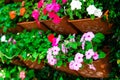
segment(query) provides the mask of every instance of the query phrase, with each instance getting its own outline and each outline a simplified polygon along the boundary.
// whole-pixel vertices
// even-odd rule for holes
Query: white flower
[[[71,4],[70,2],[71,10],[74,10],[76,8],[77,9],[81,9],[81,7],[82,3],[78,0],[72,0]]]
[[[96,7],[94,5],[90,5],[87,7],[87,11],[89,15],[94,14],[94,13],[96,9]]]
[[[86,0],[82,0],[85,2],[86,2]]]
[[[101,9],[96,9],[94,13],[95,16],[100,17],[101,17],[102,13]]]
[[[1,42],[7,42],[6,37],[4,34],[1,38]]]

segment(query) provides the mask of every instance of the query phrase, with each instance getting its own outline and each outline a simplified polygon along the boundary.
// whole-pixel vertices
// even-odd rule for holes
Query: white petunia
[[[94,14],[94,13],[96,9],[97,8],[93,5],[91,5],[87,7],[87,11],[89,15]]]
[[[1,42],[7,42],[6,37],[4,34],[1,38]]]
[[[102,13],[101,9],[96,9],[94,13],[95,16],[100,17],[101,17]]]
[[[70,2],[71,10],[80,9],[81,9],[81,7],[82,3],[78,0],[72,0],[71,4]]]

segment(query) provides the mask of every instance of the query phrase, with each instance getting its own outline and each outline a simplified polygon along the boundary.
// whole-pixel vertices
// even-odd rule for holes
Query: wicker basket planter
[[[107,22],[101,20],[103,19],[100,18],[96,18],[93,20],[89,19],[91,18],[87,18],[85,19],[73,20],[69,20],[67,21],[73,24],[73,25],[83,33],[90,31],[95,32],[93,33],[100,32],[106,34],[110,34],[111,32],[112,24],[111,24],[106,21]]]
[[[62,18],[60,19],[62,19],[60,23],[59,24],[55,24],[51,21],[53,20],[43,20],[42,23],[43,23],[49,28],[53,31],[57,33],[64,34],[70,34],[77,33],[77,31],[71,23],[68,23],[67,19],[68,21],[68,17],[66,16]]]

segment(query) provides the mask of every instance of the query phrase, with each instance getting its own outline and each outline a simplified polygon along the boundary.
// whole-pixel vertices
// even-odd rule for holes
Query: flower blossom
[[[86,42],[87,41],[91,41],[95,36],[93,32],[87,32],[87,33],[85,37]]]
[[[72,0],[71,4],[70,2],[71,10],[80,9],[81,9],[81,7],[82,3],[78,0]]]
[[[79,53],[75,54],[75,59],[74,57],[75,62],[81,63],[82,61],[83,63],[83,54]]]
[[[66,45],[62,44],[62,51],[63,53],[67,53],[68,51],[68,49],[64,46]]]
[[[101,9],[97,9],[94,11],[94,15],[98,17],[101,17],[102,15],[102,13]]]
[[[88,64],[90,69],[95,70],[96,70],[96,69],[93,64]]]
[[[38,3],[38,8],[41,8],[43,6],[44,0],[40,0]]]
[[[36,21],[39,17],[39,11],[38,10],[34,10],[32,13],[32,16]]]
[[[82,65],[82,64],[75,61],[71,61],[69,64],[69,68],[72,70],[74,70],[78,71],[80,67],[81,69]]]
[[[24,79],[26,75],[25,76],[25,71],[21,71],[19,77],[23,80],[24,80]]]
[[[94,13],[96,9],[97,8],[93,5],[90,5],[87,7],[87,11],[89,15],[95,14]]]
[[[85,52],[86,59],[90,59],[94,54],[94,53],[93,49],[89,49],[89,50]]]
[[[96,60],[100,57],[99,56],[96,51],[93,56],[93,59]]]
[[[62,2],[64,5],[67,1],[68,0],[62,0]]]
[[[48,63],[51,65],[55,65],[57,63],[57,59],[52,57],[48,59]]]
[[[52,47],[53,55],[57,55],[59,53],[60,49],[58,46],[54,46]]]
[[[6,37],[4,34],[1,38],[1,42],[7,42]]]
[[[55,39],[54,34],[49,34],[48,37],[48,39],[52,44],[54,37]]]
[[[54,22],[52,23],[59,24],[61,22],[61,18],[57,15],[55,15],[52,21]]]

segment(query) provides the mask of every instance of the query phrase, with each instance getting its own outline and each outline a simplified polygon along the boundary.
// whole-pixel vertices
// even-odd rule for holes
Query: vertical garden
[[[0,80],[119,80],[120,78],[120,21],[120,0],[103,0],[105,1],[99,0],[1,0],[0,3]]]

